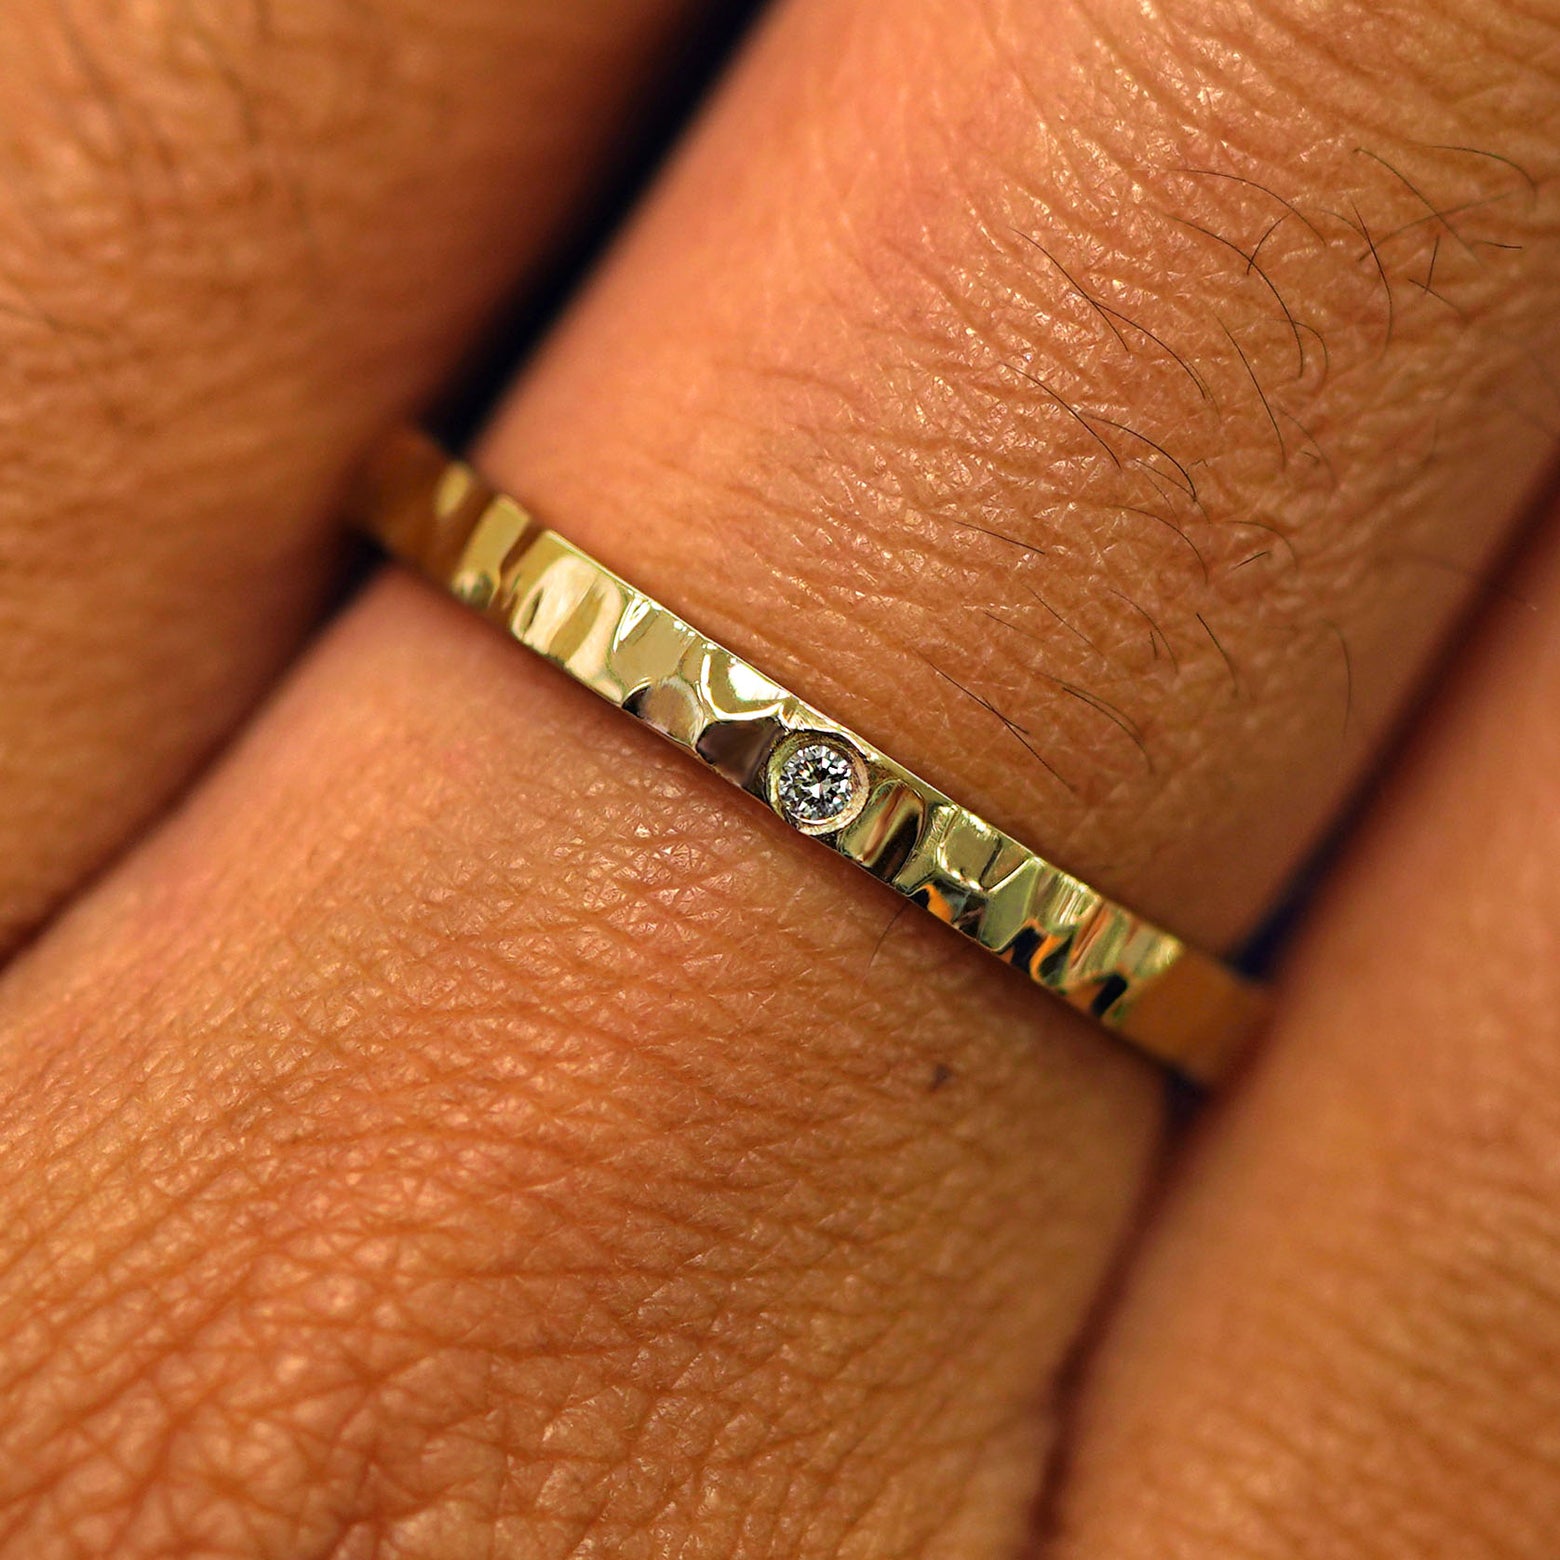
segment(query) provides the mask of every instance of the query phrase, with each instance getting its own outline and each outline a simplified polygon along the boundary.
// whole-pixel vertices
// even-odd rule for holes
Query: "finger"
[[[972,1556],[1012,1552],[1047,1435],[1035,1395],[1088,1297],[1153,1142],[1154,1086],[1124,1054],[1049,1031],[1036,1055],[1034,993],[931,925],[884,939],[882,905],[858,899],[841,863],[797,862],[795,839],[741,810],[616,713],[585,701],[408,580],[395,579],[328,641],[203,801],[15,968],[6,995],[0,1181],[0,1552],[47,1555],[105,1527],[126,1560],[202,1545],[239,1555],[367,1549],[412,1556],[669,1552],[701,1543],[717,1554],[913,1553],[935,1541]]]
[[[327,579],[324,512],[368,431],[431,384],[519,268],[538,259],[610,148],[624,106],[684,6],[677,0],[605,0],[573,7],[480,0],[367,7],[289,1],[264,7],[14,8],[0,22],[0,134],[7,149],[0,189],[0,327],[7,485],[0,521],[0,619],[6,627],[6,673],[0,717],[0,951],[5,951],[164,802],[270,679],[317,604]]]
[[[1555,157],[1560,96],[1543,64],[1553,31],[1516,7],[1449,7],[1434,20],[1335,3],[1314,14],[1281,5],[1233,22],[1200,6],[1144,32],[1136,11],[1106,2],[1048,12],[927,0],[896,21],[821,2],[800,6],[727,106],[722,132],[696,147],[488,443],[487,458],[568,534],[919,770],[1171,924],[1218,944],[1245,930],[1344,796],[1545,466],[1560,413],[1549,362],[1560,326]],[[1487,109],[1460,98],[1460,70],[1503,75]],[[1227,114],[1171,84],[1188,77],[1235,93]],[[1356,48],[1391,62],[1387,89],[1354,69]],[[904,81],[924,83],[938,107],[899,112]],[[753,145],[772,147],[760,176],[750,170]]]
[[[12,1485],[14,1530],[34,1538],[108,1508],[144,1550],[170,1507],[136,1504],[141,1473],[195,1526],[310,1523],[322,1545],[359,1526],[389,1546],[788,1553],[1007,1553],[1020,1537],[1053,1423],[1054,1381],[1141,1186],[1157,1122],[1154,1078],[1021,988],[738,809],[722,791],[403,580],[371,595],[217,787],[23,970],[9,993],[18,1185],[40,1239],[7,1302],[54,1329],[7,1385],[14,1444],[45,1458],[47,1487]],[[1302,72],[1317,106],[1278,137],[1270,99],[1209,123],[1227,80],[1295,63],[1263,20],[1117,78],[1092,67],[1102,36],[1067,17],[1019,38],[988,8],[801,5],[786,11],[593,300],[559,341],[486,458],[552,520],[930,777],[1179,926],[1219,939],[1246,923],[1362,760],[1459,593],[1430,591],[1402,559],[1489,548],[1546,445],[1539,428],[1488,409],[1532,389],[1522,348],[1553,329],[1550,103],[1512,61],[1542,57],[1544,25],[1483,7],[1376,40],[1404,70],[1362,83],[1346,58]],[[1459,319],[1394,313],[1390,351],[1380,275],[1326,215],[1358,204],[1373,238],[1424,213],[1353,149],[1363,122],[1389,147],[1496,146],[1534,178],[1465,239],[1503,245],[1457,275]],[[1215,131],[1326,235],[1269,273],[1329,345],[1326,382],[1282,383],[1288,327],[1265,288],[1205,235],[1249,218],[1247,185],[1142,169],[1190,165]],[[1141,528],[1136,457],[998,366],[1012,358],[1064,398],[1179,451],[1179,376],[1196,402],[1183,455],[1210,520]],[[1121,268],[1084,283],[1153,334],[1136,351],[1084,337],[1100,318],[1008,232],[1028,213]],[[1300,454],[1273,441],[1251,374],[1275,406],[1325,430],[1339,488],[1320,503]],[[239,1420],[288,1448],[261,1480],[235,1478],[257,1446]],[[146,1427],[133,1473],[102,1467],[127,1418]],[[1434,459],[1406,441],[1442,395],[1451,410]],[[924,82],[925,117],[896,120],[875,92]],[[125,1126],[118,1103],[145,1076],[177,1081]],[[1371,474],[1412,446],[1409,505]],[[1145,193],[1098,200],[1067,171],[1092,148],[1093,188]],[[973,148],[944,178],[925,178],[944,140]],[[1287,536],[1283,544],[1236,552],[1237,525]],[[114,1299],[135,1272],[156,1324]],[[54,1111],[91,1150],[47,1146]],[[1487,59],[1501,90],[1469,88]],[[64,1025],[53,992],[80,992]]]
[[[1560,531],[1555,526],[1512,577],[1521,599],[1504,602],[1397,782],[1382,797],[1285,978],[1286,1013],[1249,1088],[1210,1125],[1135,1275],[1088,1386],[1051,1554],[1099,1557],[1273,1557],[1478,1555],[1485,1560],[1542,1560],[1553,1553],[1560,1494],[1556,1358],[1560,1351],[1560,990],[1560,755],[1554,712],[1560,699]]]

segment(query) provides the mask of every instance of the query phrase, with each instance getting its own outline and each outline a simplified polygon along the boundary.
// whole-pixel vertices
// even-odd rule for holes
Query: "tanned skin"
[[[331,501],[372,432],[428,391],[603,171],[610,133],[691,11],[661,4],[274,0],[268,7],[51,8],[0,23],[8,462],[0,620],[16,667],[0,701],[0,916],[19,952],[0,982],[0,1556],[324,1560],[880,1560],[1554,1560],[1560,1487],[1560,553],[1542,497],[1560,423],[1560,10],[1549,0],[1033,0],[786,0],[772,11],[478,444],[484,469],[605,561],[915,769],[1104,889],[1212,948],[1233,949],[1269,916],[1368,781],[1372,794],[1280,971],[1273,1034],[1188,1134],[1157,1071],[824,855],[409,577],[387,569],[293,654],[332,577]]]

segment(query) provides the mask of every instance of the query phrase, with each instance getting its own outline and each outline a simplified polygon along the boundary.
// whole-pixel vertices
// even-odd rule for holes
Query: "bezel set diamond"
[[[810,835],[829,834],[844,828],[860,814],[867,800],[868,778],[863,758],[850,743],[831,733],[801,732],[792,734],[777,746],[769,764],[770,800],[776,811],[797,830]]]

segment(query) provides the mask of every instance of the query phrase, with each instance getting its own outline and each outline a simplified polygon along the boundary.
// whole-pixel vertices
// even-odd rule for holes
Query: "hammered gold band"
[[[607,570],[417,432],[407,429],[389,440],[365,473],[354,502],[355,518],[389,549],[505,632],[768,806],[797,831],[812,836],[1030,977],[1034,982],[1189,1080],[1209,1085],[1228,1069],[1265,1009],[1261,991],[1229,968],[1113,902],[955,802]]]

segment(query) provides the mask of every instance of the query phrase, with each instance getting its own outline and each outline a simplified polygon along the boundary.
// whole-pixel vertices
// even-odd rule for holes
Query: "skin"
[[[458,0],[362,7],[336,0],[280,0],[262,7],[80,7],[62,2],[0,14],[0,376],[5,492],[0,505],[0,614],[10,671],[0,726],[0,952],[10,951],[176,794],[269,685],[320,607],[340,556],[330,517],[347,466],[388,417],[431,389],[506,287],[541,263],[601,168],[632,99],[693,7],[674,0]]]
[[[1560,1263],[1556,985],[1560,945],[1558,744],[1551,714],[1560,695],[1560,549],[1553,515],[1513,575],[1521,590],[1486,622],[1317,912],[1285,975],[1281,1018],[1257,1067],[1199,1137],[1131,1277],[1098,1372],[1079,1405],[1078,1433],[1043,1554],[1071,1557],[1202,1556],[1534,1556],[1553,1549],[1559,1467],[1555,1437]]]
[[[1517,575],[1534,611],[1487,631],[1285,974],[1275,1039],[1162,1192],[1163,1086],[1152,1070],[877,891],[405,577],[378,580],[346,611],[183,806],[64,914],[0,982],[0,1548],[29,1556],[865,1556],[1426,1554],[1549,1555],[1541,1514],[1560,1480],[1543,1426],[1557,1337],[1552,1113],[1532,1104],[1552,1063],[1553,796],[1554,548]],[[1215,946],[1249,931],[1362,778],[1540,482],[1553,442],[1560,18],[1535,4],[1185,6],[1148,26],[1134,6],[795,0],[773,16],[610,260],[497,417],[482,463],[590,549],[927,775],[1110,890]],[[1064,1417],[1069,1370],[1113,1272],[1120,1292]],[[1492,988],[1467,952],[1492,945],[1514,968]]]

